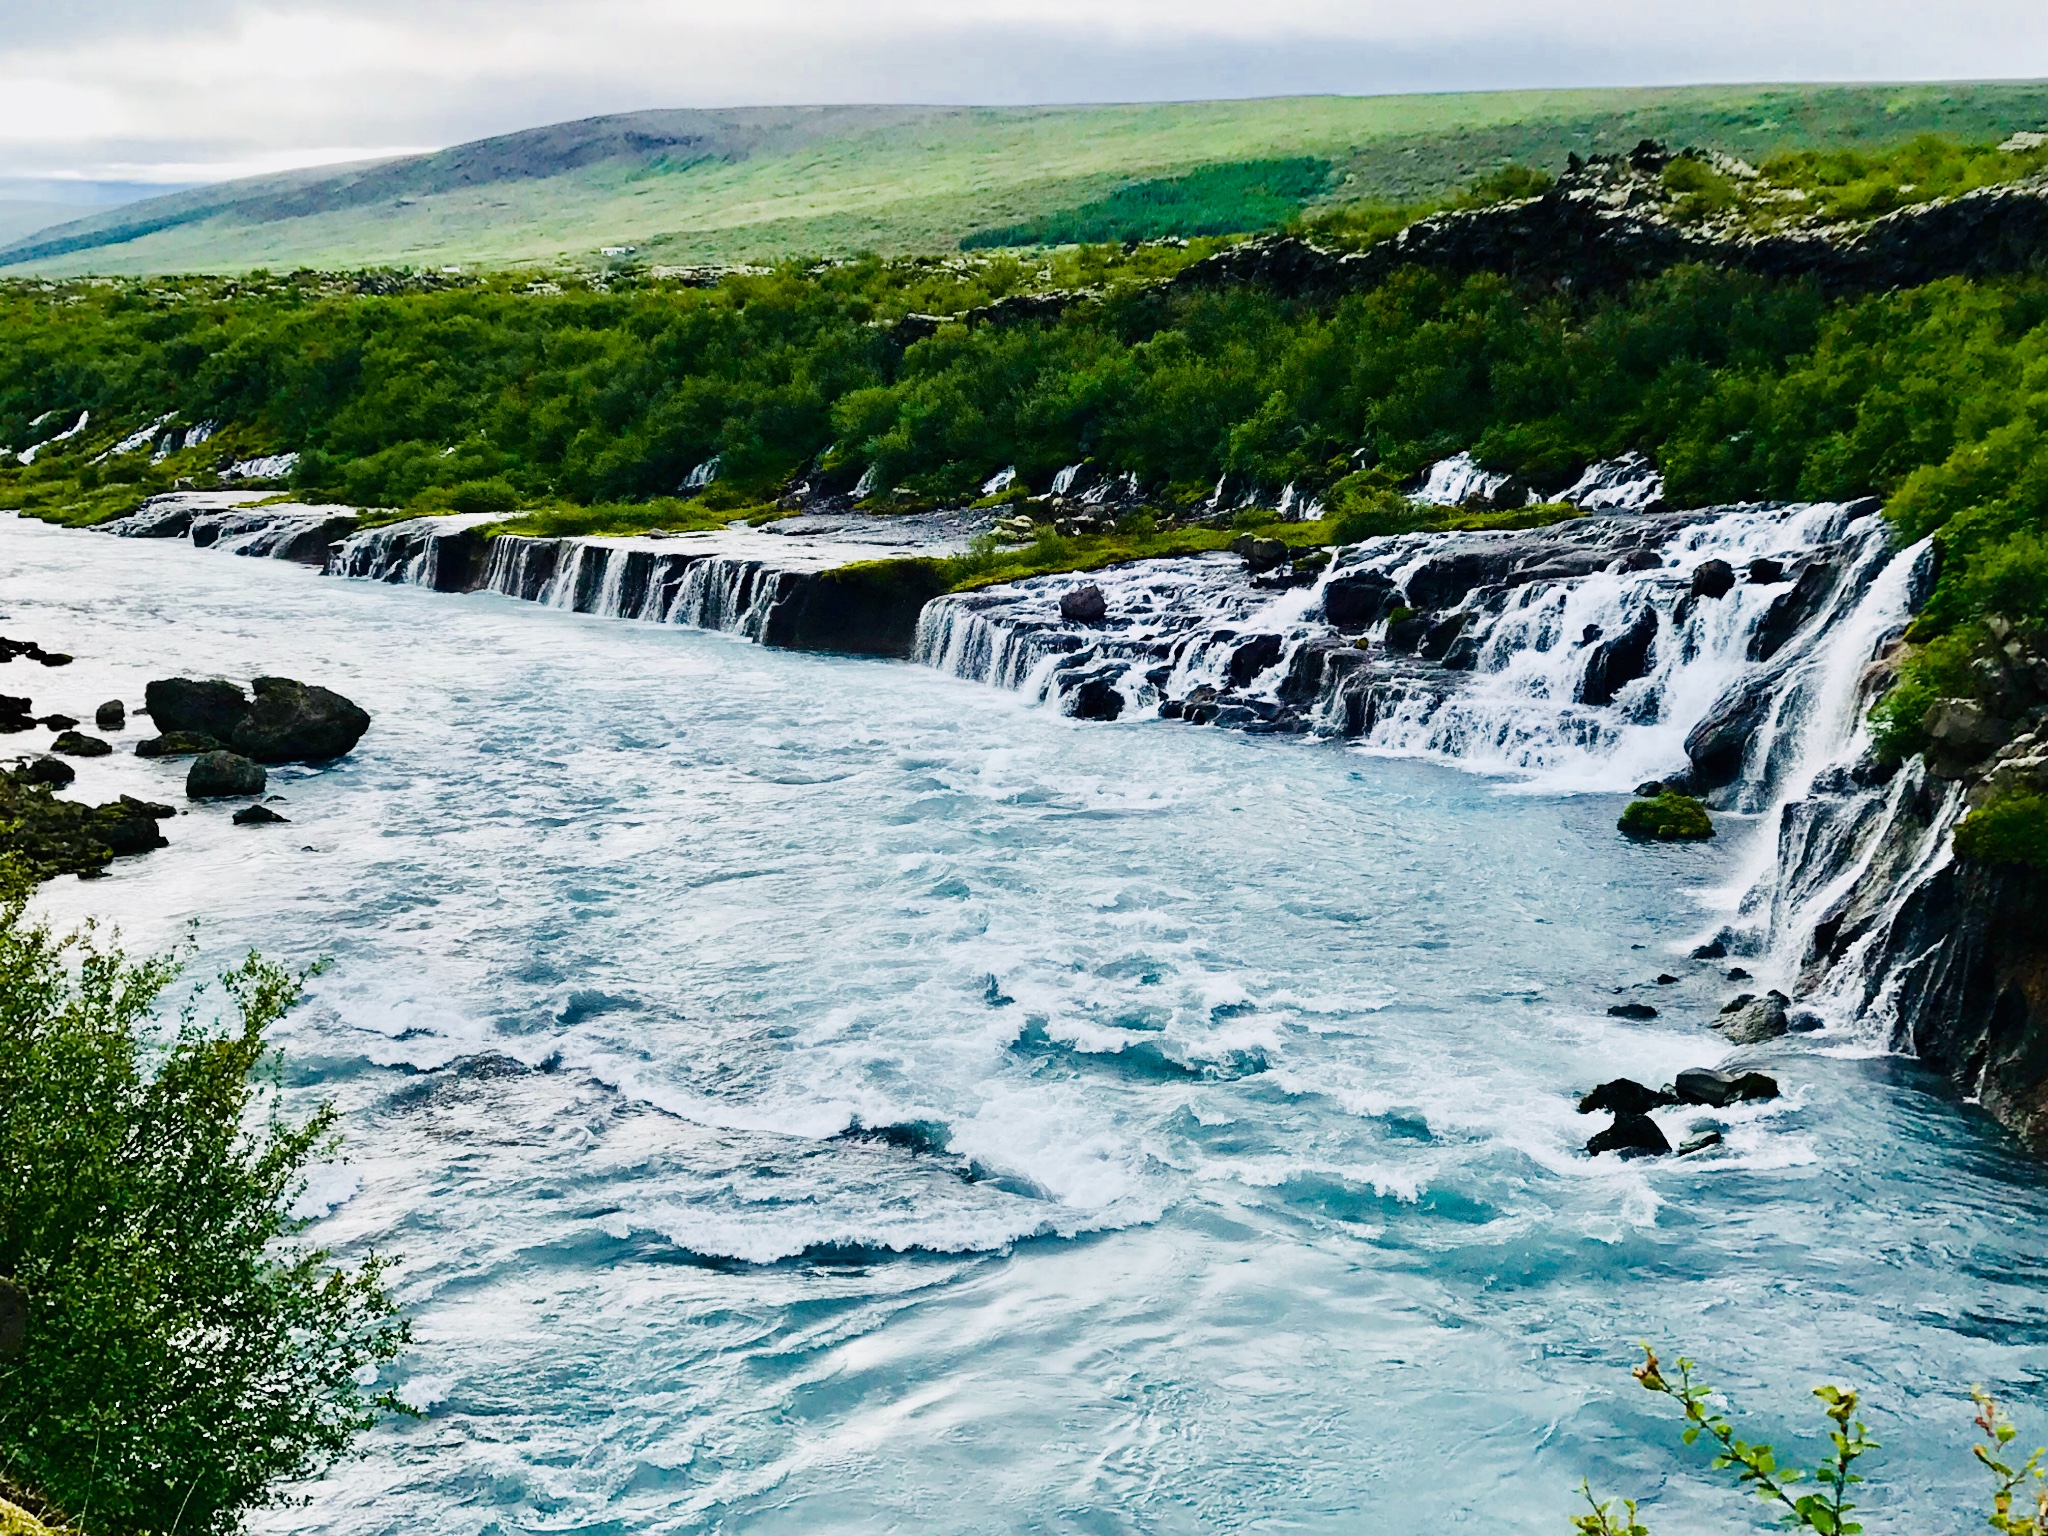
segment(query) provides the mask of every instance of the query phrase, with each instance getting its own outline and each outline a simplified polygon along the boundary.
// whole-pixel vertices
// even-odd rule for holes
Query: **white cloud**
[[[443,144],[569,117],[645,107],[825,101],[1022,102],[1712,81],[2025,77],[2048,74],[2048,8],[2038,0],[1945,0],[1937,16],[1923,0],[1619,0],[1056,0],[570,0],[69,0],[0,0],[0,176],[86,176],[165,182],[362,157],[388,146]]]

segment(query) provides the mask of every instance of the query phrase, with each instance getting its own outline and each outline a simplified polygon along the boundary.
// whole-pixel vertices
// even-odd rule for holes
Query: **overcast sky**
[[[0,0],[0,177],[181,183],[443,145],[567,118],[652,107],[809,102],[1007,103],[1689,82],[2048,77],[2048,0],[1144,0],[348,0]]]

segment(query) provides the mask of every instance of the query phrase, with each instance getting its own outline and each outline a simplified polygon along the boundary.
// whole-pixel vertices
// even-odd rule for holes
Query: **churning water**
[[[1752,1055],[1786,1082],[1785,1100],[1728,1114],[1668,1111],[1669,1130],[1712,1121],[1727,1145],[1684,1161],[1588,1161],[1572,1092],[1622,1072],[1655,1082],[1724,1054],[1702,1025],[1733,986],[1682,955],[1711,920],[1699,896],[1742,866],[1743,820],[1710,849],[1636,848],[1613,832],[1619,796],[1515,794],[1444,764],[1147,720],[1081,725],[1015,694],[912,666],[769,652],[729,636],[320,577],[301,567],[0,522],[0,629],[80,657],[63,672],[11,666],[0,687],[76,715],[172,672],[296,675],[358,697],[377,724],[347,761],[273,776],[290,826],[240,830],[209,806],[167,824],[173,847],[44,893],[56,918],[109,917],[136,947],[173,945],[196,919],[202,972],[247,950],[332,965],[280,1033],[293,1101],[342,1106],[351,1159],[313,1182],[320,1241],[393,1253],[420,1342],[389,1378],[425,1417],[385,1428],[269,1532],[1563,1531],[1578,1480],[1644,1497],[1656,1530],[1740,1529],[1762,1516],[1712,1482],[1626,1368],[1641,1337],[1700,1356],[1764,1439],[1816,1423],[1808,1387],[1841,1378],[1869,1390],[1892,1531],[1973,1530],[1966,1387],[2009,1392],[2029,1435],[2048,1431],[2039,1177],[1983,1120],[1897,1061],[1792,1048]],[[176,798],[178,769],[128,755],[80,764],[80,792]],[[1663,1010],[1649,1025],[1607,1017],[1618,988]]]

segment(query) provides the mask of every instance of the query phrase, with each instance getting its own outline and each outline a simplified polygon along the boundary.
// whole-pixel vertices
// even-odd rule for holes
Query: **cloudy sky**
[[[1725,81],[2048,77],[2048,0],[1195,0],[482,0],[0,0],[0,181],[181,183],[447,144],[565,118],[649,107],[834,101],[1002,103]]]

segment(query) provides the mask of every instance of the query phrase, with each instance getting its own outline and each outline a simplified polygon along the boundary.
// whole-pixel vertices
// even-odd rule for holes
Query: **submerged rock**
[[[262,766],[241,755],[225,751],[212,751],[197,757],[188,772],[185,793],[192,799],[235,797],[262,794],[267,782],[267,774]]]
[[[1606,1011],[1610,1016],[1641,1021],[1653,1019],[1659,1016],[1656,1008],[1648,1004],[1636,1002],[1611,1005]]]
[[[86,735],[68,729],[61,732],[52,743],[52,751],[68,756],[85,757],[98,757],[110,755],[113,749],[111,745],[102,739]]]
[[[193,733],[172,732],[146,739],[137,744],[135,751],[138,757],[157,758],[186,756],[221,750],[221,743],[209,736]]]
[[[1689,1137],[1678,1147],[1676,1155],[1683,1157],[1723,1144],[1723,1135],[1717,1130],[1708,1130]]]
[[[1614,1151],[1625,1159],[1669,1154],[1672,1149],[1661,1128],[1645,1113],[1617,1113],[1612,1125],[1590,1138],[1586,1144],[1587,1153],[1594,1156]]]
[[[1677,1102],[1719,1109],[1738,1102],[1773,1100],[1781,1095],[1777,1080],[1763,1073],[1752,1071],[1735,1073],[1699,1068],[1678,1073],[1674,1086]]]
[[[124,728],[126,720],[126,712],[124,704],[119,700],[111,700],[100,704],[95,712],[95,723],[98,728],[104,730],[119,730]]]
[[[288,819],[259,803],[243,807],[234,812],[231,819],[234,824],[240,826],[278,824],[286,824]]]

